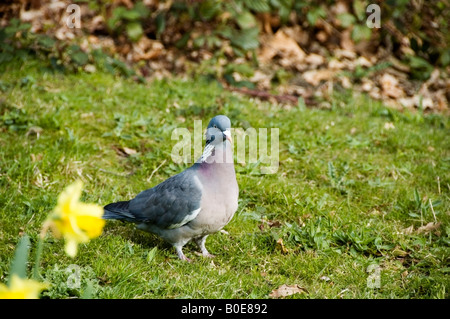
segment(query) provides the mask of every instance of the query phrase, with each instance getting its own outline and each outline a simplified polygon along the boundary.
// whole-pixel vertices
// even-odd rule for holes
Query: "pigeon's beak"
[[[225,130],[223,133],[224,139],[226,139],[231,143],[232,143],[231,132],[229,130]]]

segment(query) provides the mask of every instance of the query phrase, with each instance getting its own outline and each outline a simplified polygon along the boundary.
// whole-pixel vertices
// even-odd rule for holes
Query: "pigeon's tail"
[[[122,201],[118,202],[109,204],[104,207],[104,214],[102,218],[105,219],[114,219],[121,220],[134,221],[135,219],[133,215],[129,210],[129,201]]]

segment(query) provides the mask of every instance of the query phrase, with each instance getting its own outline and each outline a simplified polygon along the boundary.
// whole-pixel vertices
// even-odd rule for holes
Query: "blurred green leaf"
[[[326,11],[321,7],[315,7],[317,8],[312,8],[308,11],[307,15],[307,19],[309,23],[311,26],[315,26],[316,23],[319,18],[325,18],[326,16]]]
[[[148,264],[152,263],[152,262],[154,259],[156,255],[158,249],[156,246],[150,250],[147,255],[147,262]]]
[[[125,10],[121,12],[121,16],[120,17],[127,20],[132,21],[139,19],[141,17],[140,13],[136,10]]]
[[[26,273],[30,243],[29,237],[25,233],[21,238],[16,248],[13,260],[10,269],[10,274],[9,281],[13,275],[17,275],[21,278],[28,278]]]
[[[249,11],[245,11],[236,17],[236,21],[241,29],[246,29],[256,27],[257,25],[256,19],[254,17]]]
[[[115,29],[122,18],[124,13],[126,10],[126,8],[121,6],[119,6],[114,9],[111,16],[107,21],[107,25],[109,28],[109,29],[113,30]]]
[[[40,46],[46,49],[50,49],[55,46],[56,42],[53,38],[52,38],[48,36],[44,35],[40,37],[39,36],[37,41]]]
[[[127,34],[130,39],[130,40],[135,41],[139,40],[139,39],[143,34],[143,30],[141,24],[138,22],[131,22],[126,25],[126,30]]]
[[[354,25],[352,32],[352,39],[357,43],[363,40],[367,40],[370,39],[372,32],[372,30],[365,25],[360,25],[356,24],[358,25]]]
[[[158,36],[165,30],[166,26],[166,19],[164,14],[163,13],[159,13],[161,14],[158,14],[155,20],[156,24],[156,32]]]
[[[89,55],[82,51],[82,49],[77,45],[71,45],[68,49],[68,54],[73,62],[81,66],[87,64],[87,63],[89,60]]]
[[[183,35],[175,44],[175,46],[179,49],[180,49],[186,46],[187,43],[190,38],[191,33],[189,32],[188,32],[184,34]]]
[[[221,3],[220,1],[212,0],[207,0],[201,2],[198,9],[200,17],[205,20],[210,20],[220,13],[221,9]]]
[[[304,99],[301,95],[298,99],[298,101],[297,105],[299,109],[303,111],[306,110],[306,104]]]
[[[244,50],[256,49],[259,45],[259,40],[258,38],[259,30],[256,26],[255,28],[251,28],[242,30],[239,32],[233,32],[234,36],[230,37],[231,44],[240,48]]]
[[[364,0],[354,0],[353,3],[353,10],[355,14],[359,21],[361,21],[365,19],[366,15],[366,9],[368,5],[366,1]]]
[[[352,14],[348,13],[343,13],[338,15],[337,14],[337,18],[340,22],[342,27],[345,28],[349,27],[355,23],[356,19]]]
[[[293,8],[293,0],[270,0],[270,4],[273,8],[278,9],[278,13],[280,17],[280,19],[283,24],[287,22],[290,14]]]
[[[269,0],[247,0],[243,3],[250,9],[255,11],[256,12],[269,12],[270,10]]]
[[[411,72],[413,77],[420,80],[427,80],[430,76],[434,68],[428,61],[423,58],[418,56],[414,56],[410,55],[411,56],[407,56],[408,65],[411,67]]]
[[[450,63],[450,49],[446,49],[445,51],[444,49],[440,56],[439,61],[440,64],[444,67],[448,66]]]
[[[132,10],[138,12],[140,18],[145,18],[149,16],[150,12],[149,8],[141,1],[137,3],[136,3]]]

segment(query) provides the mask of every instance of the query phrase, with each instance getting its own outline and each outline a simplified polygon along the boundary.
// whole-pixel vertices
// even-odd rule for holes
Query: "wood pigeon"
[[[134,199],[109,204],[104,207],[103,219],[116,219],[136,223],[139,229],[156,234],[174,246],[180,259],[190,261],[184,254],[181,248],[193,238],[201,250],[203,256],[213,257],[204,246],[207,236],[220,230],[231,220],[238,206],[238,195],[239,191],[235,173],[230,132],[231,123],[228,117],[224,115],[219,115],[212,118],[207,128],[206,135],[206,143],[203,153],[197,162],[182,172],[169,178],[152,188],[142,191]]]

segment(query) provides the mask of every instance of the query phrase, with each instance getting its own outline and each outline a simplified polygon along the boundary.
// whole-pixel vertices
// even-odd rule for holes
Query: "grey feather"
[[[138,194],[135,198],[130,201],[129,208],[130,213],[135,216],[136,222],[150,223],[162,228],[170,228],[175,224],[180,224],[181,221],[186,220],[180,226],[187,222],[186,218],[191,212],[200,208],[201,192],[201,188],[195,181],[195,168],[192,167],[166,180],[153,188],[144,191]]]

